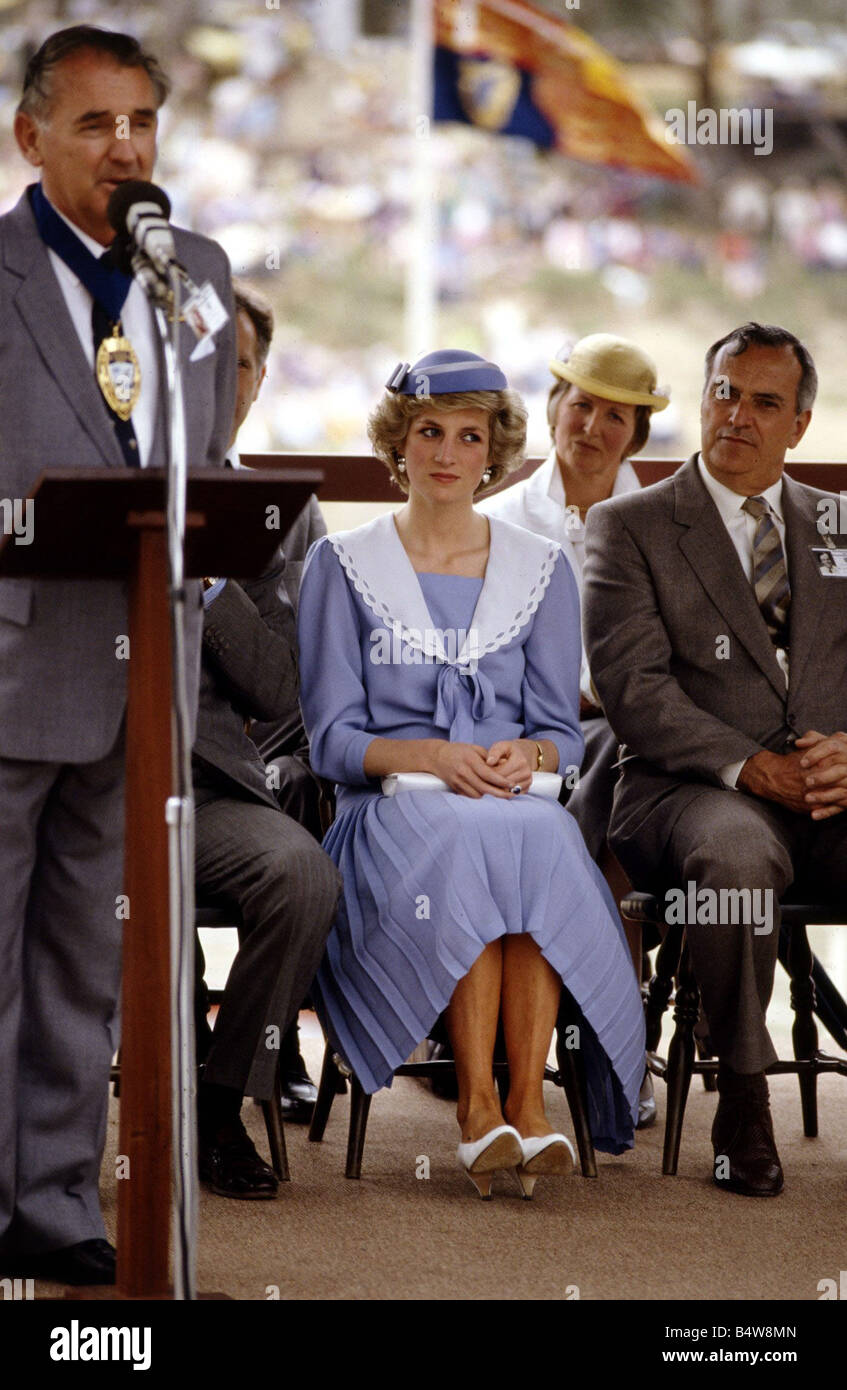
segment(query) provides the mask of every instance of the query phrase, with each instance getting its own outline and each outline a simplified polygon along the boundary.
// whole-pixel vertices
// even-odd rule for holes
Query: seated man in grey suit
[[[280,780],[271,774],[247,730],[246,720],[288,721],[299,712],[294,611],[284,585],[288,564],[280,548],[270,569],[256,581],[207,580],[197,736],[193,756],[196,815],[196,888],[199,899],[235,906],[242,920],[240,948],[232,967],[213,1033],[198,1025],[198,1056],[206,1062],[198,1096],[200,1174],[219,1195],[248,1199],[274,1198],[278,1187],[274,1173],[258,1155],[238,1116],[245,1093],[264,1100],[272,1096],[281,1052],[317,968],[334,914],[340,883],[337,870],[311,834],[281,809],[275,792]],[[243,286],[237,289],[238,386],[230,458],[236,434],[261,384],[256,329]]]
[[[115,1251],[107,1242],[97,1184],[106,1132],[109,1068],[117,1043],[122,924],[115,913],[122,886],[126,660],[117,659],[116,639],[128,632],[126,585],[118,580],[0,579],[0,1122],[0,1274],[18,1273],[78,1284],[114,1283]],[[25,500],[44,468],[108,469],[165,464],[165,438],[158,402],[162,393],[151,314],[141,286],[100,260],[115,236],[106,215],[111,193],[120,182],[153,177],[158,112],[169,86],[158,64],[131,36],[77,25],[49,37],[28,64],[14,128],[19,149],[40,177],[0,221],[0,496]],[[198,285],[210,280],[229,315],[203,356],[190,360],[196,341],[191,331],[181,334],[188,457],[191,466],[221,466],[231,423],[235,362],[230,274],[224,251],[205,238],[177,229],[176,253]],[[191,581],[185,622],[190,703],[195,712],[200,641],[200,585]],[[133,363],[129,419],[123,419],[114,375]]]
[[[847,882],[847,652],[847,584],[829,576],[815,553],[847,544],[827,533],[837,516],[836,499],[783,476],[785,452],[798,444],[809,424],[818,379],[808,350],[787,330],[750,323],[710,347],[701,409],[702,449],[665,483],[593,507],[586,532],[585,601],[586,638],[592,674],[610,722],[624,746],[609,841],[635,883],[696,890],[697,912],[684,916],[691,955],[719,1064],[719,1101],[713,1129],[714,1179],[722,1188],[750,1195],[776,1195],[784,1184],[770,1116],[765,1069],[777,1059],[765,1022],[777,955],[780,899],[790,887],[843,899]],[[744,888],[758,909],[741,912],[725,890]]]

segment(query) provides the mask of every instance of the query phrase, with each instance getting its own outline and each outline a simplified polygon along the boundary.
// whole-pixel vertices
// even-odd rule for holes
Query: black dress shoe
[[[655,1124],[657,1117],[657,1107],[654,1092],[653,1080],[650,1071],[646,1070],[639,1094],[638,1103],[638,1114],[636,1129],[641,1130],[648,1128]]]
[[[273,1170],[261,1159],[241,1122],[237,1121],[218,1130],[213,1137],[200,1135],[198,1145],[198,1169],[201,1180],[208,1183],[217,1195],[244,1200],[268,1200],[277,1197],[278,1182]]]
[[[302,1070],[280,1071],[280,1103],[283,1120],[292,1123],[307,1124],[311,1121],[317,1097],[318,1090],[303,1066]]]
[[[715,1183],[722,1189],[743,1195],[765,1197],[778,1195],[783,1190],[784,1178],[775,1143],[768,1100],[721,1095],[712,1129],[712,1140],[715,1158],[713,1174]]]
[[[114,1285],[116,1276],[116,1250],[106,1239],[96,1238],[51,1251],[21,1256],[16,1263],[15,1273],[40,1280],[75,1286],[96,1285]]]

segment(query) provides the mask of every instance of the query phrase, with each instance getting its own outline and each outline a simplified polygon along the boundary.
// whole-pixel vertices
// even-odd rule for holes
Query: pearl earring
[[[395,457],[397,471],[402,474],[406,474],[406,468],[405,455],[397,454]]]
[[[486,485],[490,482],[491,478],[491,471],[487,469],[483,472],[481,481],[482,485]]]

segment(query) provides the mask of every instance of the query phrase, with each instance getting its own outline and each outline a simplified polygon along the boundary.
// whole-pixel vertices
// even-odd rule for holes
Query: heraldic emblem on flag
[[[472,122],[489,130],[500,130],[510,122],[521,91],[521,75],[514,67],[496,61],[469,59],[460,59],[458,66],[458,95],[463,109]]]
[[[634,90],[621,65],[582,30],[524,0],[435,0],[434,120],[463,122],[494,132],[524,136],[543,148],[554,149],[571,158],[679,181],[697,182],[698,176],[685,147],[668,138],[666,126]]]

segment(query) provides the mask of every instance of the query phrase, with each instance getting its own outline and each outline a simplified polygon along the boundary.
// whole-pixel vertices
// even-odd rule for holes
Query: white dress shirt
[[[748,582],[753,586],[753,548],[757,519],[742,508],[747,495],[737,493],[715,479],[707,469],[701,456],[697,458],[701,478],[714,503],[731,539]],[[760,496],[768,503],[772,520],[777,529],[787,565],[786,532],[782,500],[782,478],[762,492],[750,495]],[[737,790],[737,778],[744,764],[744,760],[720,768],[719,775],[727,787]],[[777,647],[774,654],[783,673],[787,688],[789,675],[788,654],[784,648]]]
[[[155,427],[158,392],[158,371],[152,317],[147,299],[137,280],[133,281],[121,314],[121,323],[124,335],[131,343],[139,362],[141,376],[140,395],[131,416],[138,446],[140,466],[145,467],[149,463]],[[48,247],[48,254],[84,353],[93,373],[96,369],[92,325],[92,297],[75,273],[56,252]],[[106,248],[89,236],[56,209],[57,213],[88,250],[98,259]]]

